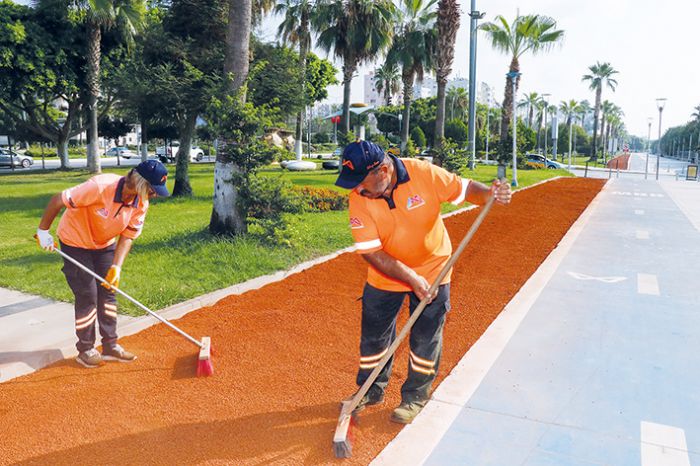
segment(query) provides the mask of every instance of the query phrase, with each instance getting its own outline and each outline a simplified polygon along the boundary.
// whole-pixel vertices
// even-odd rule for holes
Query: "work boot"
[[[384,399],[384,394],[383,390],[375,385],[372,385],[368,391],[361,399],[357,406],[353,411],[353,414],[359,413],[360,411],[364,410],[366,406],[376,405],[383,403]],[[354,397],[354,393],[353,395],[345,399],[342,403],[349,403]],[[343,405],[341,404],[341,410]]]
[[[78,356],[75,359],[78,363],[87,368],[95,368],[99,366],[102,359],[99,353],[96,349],[92,348],[85,351],[79,352]]]
[[[408,402],[404,401],[392,412],[391,421],[403,424],[410,424],[425,406],[428,400],[417,400]]]
[[[133,354],[123,349],[118,343],[110,347],[103,348],[102,354],[102,358],[107,361],[130,362],[134,361],[137,357]]]

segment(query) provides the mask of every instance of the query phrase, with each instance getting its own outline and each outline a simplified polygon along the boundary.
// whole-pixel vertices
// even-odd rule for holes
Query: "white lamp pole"
[[[658,182],[659,176],[659,172],[661,152],[661,144],[662,112],[664,108],[667,98],[657,98],[656,101],[659,112],[659,119],[658,142],[657,158],[656,169],[656,179]]]

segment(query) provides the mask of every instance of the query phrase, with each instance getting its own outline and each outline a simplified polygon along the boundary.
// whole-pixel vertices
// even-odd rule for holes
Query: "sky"
[[[476,9],[486,13],[482,21],[492,21],[500,14],[510,21],[518,14],[540,14],[549,16],[557,21],[557,28],[566,31],[562,45],[536,56],[527,53],[519,59],[522,75],[518,98],[528,92],[549,93],[548,102],[558,104],[563,100],[588,100],[593,106],[596,96],[581,79],[597,61],[610,63],[619,72],[615,77],[619,83],[614,93],[606,87],[602,96],[621,107],[625,114],[624,121],[629,133],[646,139],[648,131],[648,118],[652,117],[652,140],[658,133],[658,111],[655,98],[664,97],[668,99],[662,116],[662,130],[684,124],[691,119],[694,107],[700,104],[700,62],[697,58],[697,51],[700,46],[700,1],[694,0],[534,0],[517,2],[510,0],[476,0]],[[510,57],[493,50],[484,33],[479,32],[477,42],[477,82],[487,82],[494,90],[495,98],[501,103]],[[462,20],[457,39],[453,76],[469,77],[469,1],[461,0]],[[353,80],[351,102],[361,101],[363,96],[363,75],[376,65],[362,67],[358,77]],[[269,18],[262,24],[260,32],[269,39],[274,39],[278,18]],[[338,85],[329,91],[329,102],[342,102],[342,89]],[[325,53],[317,51],[324,58]]]
[[[483,21],[492,21],[499,13],[510,21],[518,14],[540,14],[552,17],[565,32],[563,43],[550,51],[536,56],[527,53],[520,60],[522,75],[518,98],[528,92],[549,93],[549,103],[559,103],[563,100],[587,100],[593,105],[595,97],[581,78],[596,61],[608,62],[619,72],[616,76],[618,83],[615,93],[605,87],[602,97],[620,106],[625,113],[624,120],[629,133],[646,138],[648,131],[648,118],[652,117],[652,140],[658,132],[658,111],[655,98],[668,98],[663,114],[662,130],[684,124],[691,119],[694,107],[700,104],[700,62],[697,58],[697,51],[700,46],[700,0],[531,0],[518,2],[511,0],[476,0],[476,9],[486,13]],[[494,89],[495,98],[501,103],[510,58],[493,49],[481,31],[478,35],[477,64],[477,82],[485,82]],[[469,0],[461,0],[462,20],[457,39],[453,76],[469,77]],[[351,102],[359,102],[363,99],[364,74],[374,68],[376,64],[362,67],[358,77],[353,80]],[[258,31],[265,39],[274,40],[280,17],[266,18]],[[334,85],[329,91],[329,103],[342,102],[342,88]],[[320,57],[326,54],[316,50]]]

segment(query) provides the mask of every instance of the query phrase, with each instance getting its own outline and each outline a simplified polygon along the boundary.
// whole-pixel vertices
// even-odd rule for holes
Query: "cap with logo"
[[[147,180],[158,196],[163,197],[169,196],[170,194],[166,186],[168,172],[166,167],[159,161],[151,159],[138,164],[135,169],[143,178]]]
[[[376,168],[384,159],[385,155],[383,150],[375,144],[367,141],[358,141],[347,145],[343,153],[342,160],[342,167],[339,175],[335,183],[338,186],[348,189],[353,189],[361,183],[372,169]]]

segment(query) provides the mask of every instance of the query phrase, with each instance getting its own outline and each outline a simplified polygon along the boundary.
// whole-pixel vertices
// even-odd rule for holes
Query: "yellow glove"
[[[102,283],[100,284],[109,291],[113,291],[113,287],[119,288],[119,285],[121,268],[116,265],[112,265],[108,271],[106,276],[104,280],[110,284]]]

